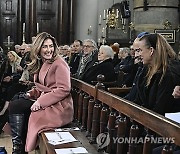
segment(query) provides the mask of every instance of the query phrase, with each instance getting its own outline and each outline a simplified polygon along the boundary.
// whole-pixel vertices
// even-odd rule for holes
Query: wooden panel
[[[40,0],[36,2],[36,11],[37,23],[39,23],[39,28],[40,32],[44,32],[43,31],[47,32],[56,37],[57,37],[57,19],[58,5],[58,1],[56,0]],[[53,29],[52,27],[53,25]]]
[[[18,0],[1,0],[0,3],[1,7],[1,11],[0,18],[1,22],[0,31],[1,35],[0,40],[0,45],[3,46],[4,50],[5,49],[7,48],[2,44],[6,42],[7,42],[7,37],[9,36],[11,37],[11,41],[16,43],[17,41],[17,19],[18,21],[17,12],[17,8]]]

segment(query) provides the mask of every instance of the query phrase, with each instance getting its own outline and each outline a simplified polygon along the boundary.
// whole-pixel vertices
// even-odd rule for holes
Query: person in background
[[[133,45],[131,45],[130,48],[130,54],[133,59],[135,56],[135,52],[133,48]]]
[[[83,79],[83,77],[86,71],[91,68],[94,64],[96,62],[97,62],[98,53],[97,46],[96,42],[92,39],[87,39],[83,41],[83,54],[80,60],[80,61],[77,72],[75,76],[79,79]]]
[[[116,45],[112,45],[111,47],[114,52],[114,57],[112,62],[114,67],[118,64],[119,64],[121,60],[118,56],[119,50],[119,44],[118,46]]]
[[[136,97],[137,89],[137,81],[142,71],[143,67],[143,65],[139,50],[134,50],[134,49],[135,47],[135,49],[138,48],[138,41],[135,40],[133,44],[132,51],[133,49],[134,51],[135,56],[134,57],[134,65],[132,65],[132,70],[137,72],[136,73],[136,74],[133,81],[132,87],[130,91],[124,98],[130,101],[134,101]]]
[[[69,45],[64,45],[62,49],[61,48],[62,54],[62,56],[67,63],[68,63],[70,57],[69,56],[69,52],[70,54],[69,47],[70,49]]]
[[[21,53],[20,50],[21,46],[17,44],[13,47],[15,47],[15,51],[18,55],[19,56],[21,57]]]
[[[7,63],[8,68],[6,69],[4,75],[3,73],[3,77],[1,87],[0,98],[1,106],[3,107],[0,113],[0,116],[4,115],[9,105],[9,102],[12,97],[12,93],[11,95],[10,91],[14,84],[16,84],[21,76],[21,69],[22,71],[20,64],[21,60],[21,56],[20,58],[15,51],[10,51],[7,53],[8,61],[8,65]]]
[[[137,70],[133,70],[134,60],[130,54],[130,49],[127,47],[123,47],[125,48],[120,48],[119,55],[119,59],[121,56],[121,62],[115,66],[115,69],[114,67],[116,74],[120,73],[118,72],[121,71],[124,73],[123,81],[122,85],[123,83],[123,86],[131,87],[133,83],[134,78]]]
[[[83,44],[81,40],[75,40],[73,43],[73,47],[74,53],[72,53],[70,63],[69,62],[70,69],[72,76],[76,73],[79,65],[80,59],[82,55]]]
[[[9,123],[11,127],[13,148],[13,154],[24,154],[25,152],[29,152],[35,149],[37,145],[37,135],[44,130],[48,130],[56,128],[65,125],[69,123],[73,120],[73,104],[72,99],[70,93],[71,90],[70,73],[69,67],[62,57],[58,55],[58,48],[57,43],[54,37],[44,31],[43,33],[38,34],[33,42],[31,54],[31,62],[28,67],[30,74],[34,75],[34,81],[35,87],[28,91],[24,97],[18,98],[11,101],[9,107]]]
[[[107,45],[101,45],[99,50],[98,57],[98,62],[95,63],[91,68],[86,71],[84,75],[82,80],[90,84],[93,84],[92,81],[97,81],[97,76],[100,74],[104,75],[105,79],[104,82],[108,82],[115,81],[116,79],[116,77],[113,64],[112,65],[112,60],[114,56],[114,53],[111,47]]]

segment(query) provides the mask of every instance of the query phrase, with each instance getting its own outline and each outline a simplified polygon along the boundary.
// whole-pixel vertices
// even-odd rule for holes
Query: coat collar
[[[45,62],[42,66],[40,70],[41,72],[41,77],[44,79],[42,81],[44,82],[42,83],[44,86],[45,82],[45,79],[47,74],[49,70],[52,65],[53,64],[51,64],[47,62]],[[34,77],[34,81],[37,83],[39,83],[38,78],[38,74],[35,74]]]

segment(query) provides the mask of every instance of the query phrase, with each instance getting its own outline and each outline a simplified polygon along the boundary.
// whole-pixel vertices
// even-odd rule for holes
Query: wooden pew
[[[124,94],[128,94],[130,92],[131,88],[132,87],[121,87],[123,88],[119,87],[110,87],[106,89],[109,90],[107,91],[113,94],[118,95],[118,96]]]
[[[77,79],[73,78],[71,79],[72,85],[73,100],[76,105],[74,108],[80,115],[77,123],[79,127],[83,128],[76,136],[81,142],[88,143],[83,145],[87,150],[94,149],[97,153],[101,153],[103,150],[107,153],[117,154],[121,153],[123,154],[129,152],[129,154],[141,153],[146,154],[151,154],[153,146],[149,139],[148,142],[140,144],[133,143],[131,144],[114,142],[113,138],[119,137],[123,138],[128,137],[139,137],[138,135],[143,131],[147,132],[146,139],[151,137],[152,135],[157,134],[159,136],[172,138],[173,136],[176,145],[180,146],[180,136],[179,138],[180,130],[180,125],[177,123],[168,119],[163,116],[156,113],[124,99],[113,94],[103,90],[103,84],[98,82],[96,86],[93,86]],[[108,145],[104,147],[98,143],[95,142],[99,133],[108,133],[109,135],[110,141]],[[42,132],[41,136],[43,145],[45,145],[46,151],[53,148],[47,144]],[[170,149],[168,144],[162,154],[167,154]],[[83,136],[80,140],[78,136],[80,136],[83,135]],[[59,148],[64,148],[62,147],[56,147]],[[76,144],[72,146],[77,146]]]

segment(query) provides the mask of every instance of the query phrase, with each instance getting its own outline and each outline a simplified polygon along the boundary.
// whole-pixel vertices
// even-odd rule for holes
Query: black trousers
[[[31,109],[31,107],[34,102],[35,101],[28,100],[30,99],[20,98],[16,98],[18,99],[13,99],[10,101],[9,108],[9,114],[20,114],[29,115],[31,112],[30,107]]]

